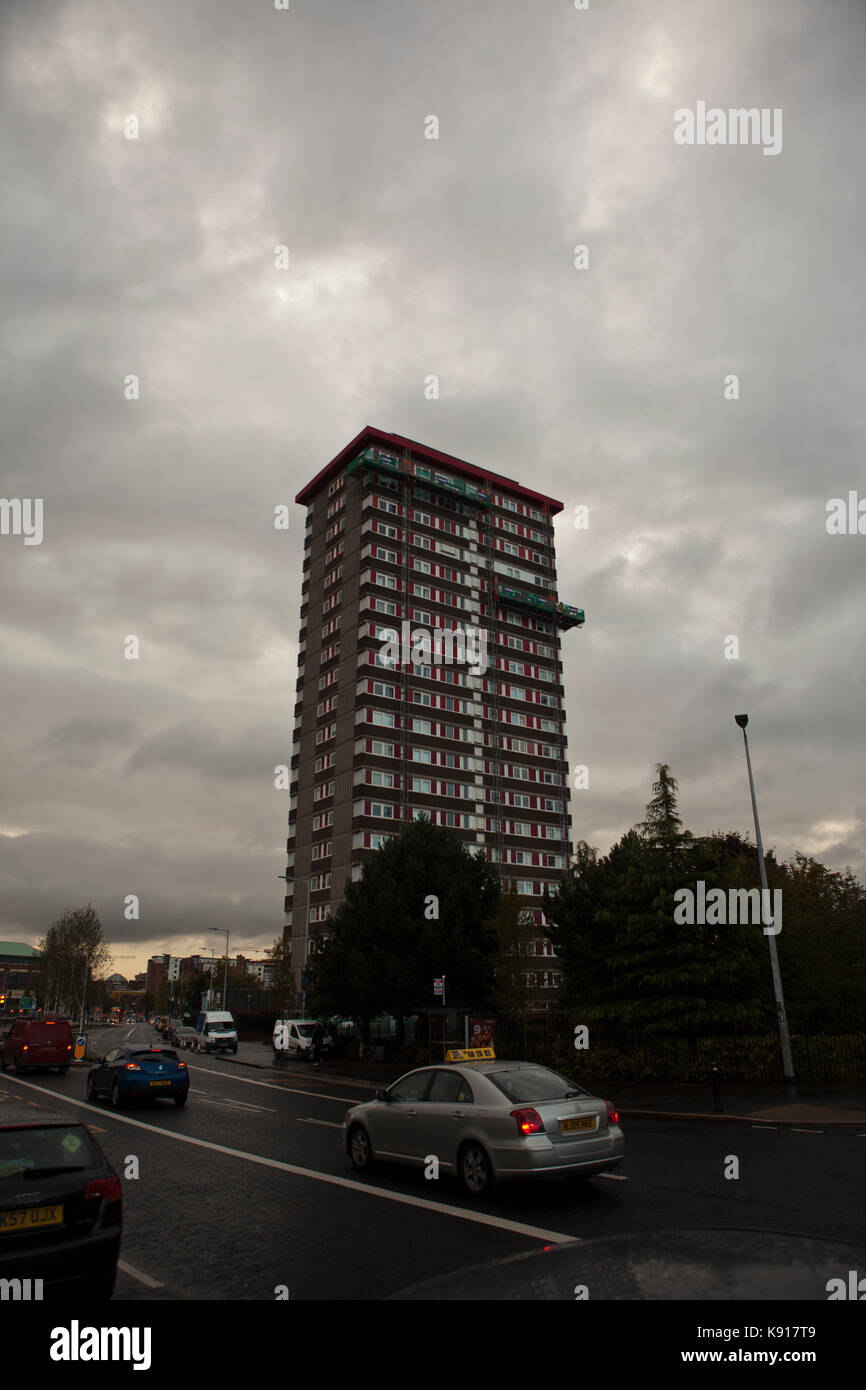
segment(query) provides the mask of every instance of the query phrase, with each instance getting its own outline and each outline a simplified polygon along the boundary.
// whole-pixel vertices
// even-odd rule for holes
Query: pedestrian
[[[324,1028],[321,1022],[317,1022],[313,1030],[311,1038],[311,1058],[314,1066],[320,1065],[321,1061],[321,1052],[324,1040],[325,1032]]]

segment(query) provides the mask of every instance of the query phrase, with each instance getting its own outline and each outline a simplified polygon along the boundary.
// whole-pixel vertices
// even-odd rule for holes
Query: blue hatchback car
[[[147,1096],[173,1099],[176,1106],[183,1106],[186,1102],[189,1090],[189,1073],[185,1062],[179,1059],[176,1051],[168,1048],[127,1045],[110,1050],[104,1058],[90,1069],[87,1080],[87,1100],[94,1103],[102,1096],[110,1096],[113,1107],[120,1109],[129,1101]]]

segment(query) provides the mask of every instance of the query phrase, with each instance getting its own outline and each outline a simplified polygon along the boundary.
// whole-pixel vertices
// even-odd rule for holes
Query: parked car
[[[197,1039],[197,1035],[195,1029],[189,1026],[181,1026],[174,1029],[173,1040],[176,1046],[186,1049],[192,1047]]]
[[[189,1091],[189,1074],[185,1062],[178,1058],[176,1051],[156,1046],[149,1048],[133,1045],[126,1045],[109,1051],[104,1058],[90,1069],[87,1080],[87,1100],[95,1104],[101,1096],[110,1096],[113,1107],[120,1109],[131,1100],[149,1096],[155,1098],[172,1098],[176,1106],[185,1106]]]
[[[77,1119],[61,1114],[42,1113],[37,1116],[29,1105],[15,1099],[5,1101],[0,1112],[0,1278],[43,1281],[42,1297],[52,1300],[70,1293],[103,1299],[112,1297],[121,1237],[122,1195],[120,1180],[91,1131]]]
[[[571,1080],[541,1065],[522,1061],[486,1060],[427,1066],[406,1074],[389,1088],[377,1091],[376,1099],[351,1108],[342,1124],[345,1149],[357,1171],[368,1171],[376,1158],[423,1168],[431,1154],[437,1158],[440,1171],[457,1176],[466,1193],[481,1198],[503,1180],[552,1177],[589,1178],[617,1167],[624,1157],[624,1140],[616,1108]]]
[[[310,1059],[312,1035],[318,1021],[314,1019],[283,1019],[276,1022],[274,1027],[273,1044],[275,1053],[301,1060]],[[325,1031],[322,1047],[322,1057],[328,1057],[334,1049],[334,1037],[328,1025],[323,1024]]]
[[[28,1068],[56,1066],[61,1075],[68,1071],[73,1049],[73,1038],[71,1024],[66,1020],[45,1019],[41,1020],[24,1020],[14,1023],[0,1049],[0,1071],[12,1067],[20,1073]]]

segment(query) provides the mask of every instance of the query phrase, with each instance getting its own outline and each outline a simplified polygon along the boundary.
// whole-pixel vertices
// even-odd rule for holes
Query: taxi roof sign
[[[496,1060],[495,1051],[491,1046],[471,1049],[452,1049],[445,1052],[445,1062],[455,1062],[485,1060]]]

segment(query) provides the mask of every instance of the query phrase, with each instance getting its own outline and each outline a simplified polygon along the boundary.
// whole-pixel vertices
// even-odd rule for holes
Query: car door
[[[112,1078],[112,1064],[119,1060],[122,1054],[120,1049],[113,1049],[106,1054],[94,1077],[94,1089],[101,1091],[110,1090]]]
[[[452,1067],[434,1070],[425,1104],[418,1111],[417,1135],[423,1158],[434,1155],[441,1165],[453,1165],[456,1160],[456,1153],[474,1102],[474,1098],[470,1081]]]
[[[419,1117],[423,1111],[432,1073],[431,1069],[424,1069],[408,1074],[389,1089],[389,1101],[377,1102],[373,1126],[373,1146],[375,1151],[383,1156],[387,1154],[405,1161],[422,1159],[423,1155],[423,1142],[419,1125]]]

